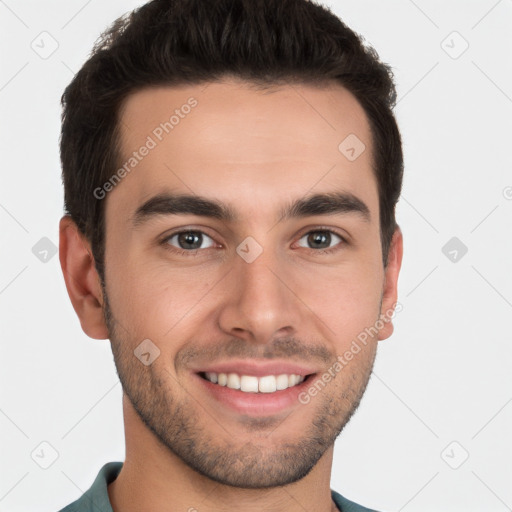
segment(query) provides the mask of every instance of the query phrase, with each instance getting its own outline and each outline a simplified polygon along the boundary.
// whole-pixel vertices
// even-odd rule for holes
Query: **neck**
[[[305,477],[294,483],[273,488],[249,489],[224,485],[198,473],[187,465],[160,442],[142,422],[124,394],[123,403],[126,445],[126,457],[121,471],[116,480],[108,486],[109,498],[114,512],[133,512],[143,510],[152,510],[152,512],[166,512],[170,510],[185,510],[191,512],[217,512],[221,510],[227,512],[243,510],[247,512],[270,510],[277,512],[330,512],[338,511],[332,500],[330,487],[333,447],[329,448]]]

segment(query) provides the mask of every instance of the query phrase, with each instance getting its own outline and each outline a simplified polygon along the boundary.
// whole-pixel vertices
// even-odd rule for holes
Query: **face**
[[[378,340],[390,335],[390,324],[361,340],[361,333],[373,326],[396,301],[397,266],[392,263],[387,271],[382,264],[377,184],[372,169],[370,129],[363,110],[351,94],[338,85],[317,88],[295,85],[262,92],[234,80],[198,86],[146,89],[129,96],[121,112],[122,161],[127,164],[119,182],[106,195],[105,293],[109,334],[119,376],[130,404],[161,444],[201,475],[232,486],[258,488],[288,484],[306,476],[333,443],[358,405],[371,373]]]

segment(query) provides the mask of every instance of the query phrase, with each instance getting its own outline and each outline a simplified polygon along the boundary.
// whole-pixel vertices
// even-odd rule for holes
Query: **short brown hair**
[[[99,276],[104,279],[104,239],[105,233],[104,202],[92,193],[113,175],[120,162],[118,117],[121,105],[131,93],[149,86],[197,84],[214,81],[226,76],[235,76],[262,88],[289,83],[319,85],[334,81],[348,89],[358,100],[366,112],[373,136],[374,169],[379,193],[380,227],[383,261],[386,267],[391,238],[396,228],[395,208],[402,187],[403,161],[400,133],[392,111],[397,98],[391,68],[380,61],[376,52],[327,8],[309,0],[154,0],[115,21],[96,43],[90,57],[66,88],[62,98],[63,107],[60,146],[66,210],[90,243]]]

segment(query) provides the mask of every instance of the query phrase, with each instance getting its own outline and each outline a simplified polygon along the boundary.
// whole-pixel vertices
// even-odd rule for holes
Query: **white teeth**
[[[259,391],[263,393],[268,393],[275,392],[276,390],[276,380],[275,376],[271,375],[269,376],[265,376],[260,378],[259,381]]]
[[[240,389],[240,378],[238,374],[234,373],[229,373],[227,377],[227,387],[234,389]]]
[[[211,372],[207,372],[206,375],[208,379],[209,380],[214,383],[217,383],[218,381],[218,375],[215,373]]]
[[[295,374],[291,374],[269,375],[260,377],[245,375],[241,375],[234,373],[225,373],[205,372],[206,379],[213,383],[224,386],[244,392],[261,393],[271,393],[279,390],[283,390],[296,385],[304,381],[305,377]]]
[[[276,386],[277,390],[283,390],[288,388],[289,384],[289,378],[287,374],[282,374],[277,376],[276,381]]]
[[[253,376],[251,376],[243,375],[240,380],[241,380],[241,385],[240,389],[245,392],[257,392],[258,390],[258,378]]]
[[[292,374],[288,376],[289,380],[288,386],[291,387],[297,384],[299,376],[294,374]]]

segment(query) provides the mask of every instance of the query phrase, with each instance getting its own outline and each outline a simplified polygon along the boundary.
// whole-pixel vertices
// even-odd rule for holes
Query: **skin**
[[[60,258],[69,295],[85,333],[95,339],[110,339],[116,365],[123,387],[126,457],[120,476],[107,488],[114,511],[221,510],[336,511],[329,492],[334,441],[357,407],[371,373],[378,342],[393,334],[390,320],[362,349],[307,405],[297,403],[284,412],[264,417],[249,417],[224,408],[199,386],[193,369],[205,363],[227,361],[235,357],[249,360],[266,358],[312,364],[321,373],[349,348],[353,339],[397,303],[397,283],[403,252],[401,231],[395,230],[386,269],[382,263],[377,182],[373,173],[370,129],[363,109],[349,92],[335,83],[320,87],[289,85],[261,92],[236,79],[204,85],[145,89],[128,96],[121,113],[121,137],[123,156],[129,156],[175,110],[193,96],[199,103],[106,197],[106,286],[103,290],[91,256],[90,246],[68,216],[60,221]],[[165,191],[206,196],[230,205],[240,218],[234,223],[194,215],[160,215],[134,228],[132,221],[135,210],[150,197]],[[369,206],[370,221],[353,212],[279,220],[278,210],[291,201],[317,192],[349,191]],[[199,250],[192,251],[175,237],[160,245],[162,239],[185,227],[205,233]],[[337,149],[341,141],[352,132],[366,145],[366,150],[352,163]],[[160,349],[160,356],[146,367],[132,353],[143,339],[150,339]],[[247,236],[254,237],[264,252],[250,264],[236,253],[236,248]],[[323,247],[338,247],[333,253],[323,254],[308,238],[308,233],[334,231]]]

